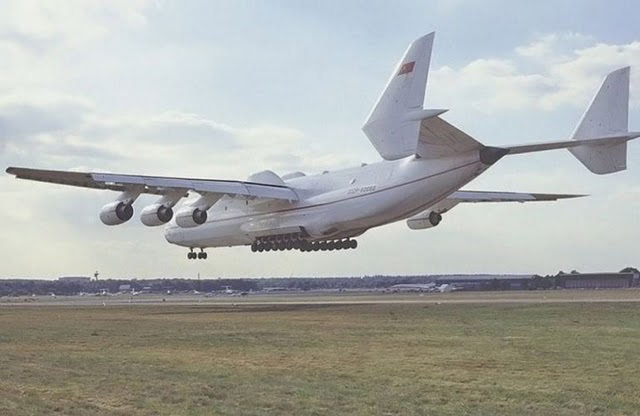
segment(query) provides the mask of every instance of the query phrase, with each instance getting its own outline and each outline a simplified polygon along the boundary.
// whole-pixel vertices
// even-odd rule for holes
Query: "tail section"
[[[444,110],[426,110],[422,108],[425,95],[425,86],[427,81],[434,37],[436,33],[430,33],[414,41],[408,48],[397,66],[394,70],[386,86],[372,110],[362,129],[376,149],[384,159],[392,160],[415,154],[421,120],[426,117],[432,117],[444,112]]]
[[[630,67],[625,67],[612,72],[606,77],[575,129],[570,140],[565,141],[503,147],[511,154],[516,154],[566,148],[590,171],[597,174],[607,174],[617,172],[626,169],[627,149],[627,142],[640,136],[640,132],[629,132],[628,128]]]
[[[612,136],[623,136],[628,134],[629,90],[629,83],[630,67],[625,67],[612,72],[606,77],[574,131],[571,138],[575,140],[581,140]],[[607,174],[626,169],[627,140],[618,143],[604,144],[591,144],[568,149],[576,158],[592,172],[598,174]]]
[[[570,140],[500,147],[487,147],[439,117],[445,110],[423,108],[432,50],[435,34],[431,33],[414,41],[408,48],[392,74],[386,86],[372,110],[362,129],[382,157],[387,160],[394,160],[412,155],[427,160],[449,157],[457,154],[479,151],[481,162],[490,165],[506,154],[516,154],[566,148],[590,171],[597,174],[608,174],[626,169],[627,142],[640,136],[640,132],[628,132],[630,67],[625,67],[612,72],[606,77],[574,131]]]

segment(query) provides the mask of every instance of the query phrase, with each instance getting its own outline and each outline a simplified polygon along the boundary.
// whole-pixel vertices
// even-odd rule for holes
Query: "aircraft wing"
[[[476,191],[475,191],[456,191],[446,199],[458,203],[498,202],[518,202],[522,203],[526,202],[545,201],[556,201],[560,199],[567,199],[587,196],[588,195],[570,194],[553,194],[533,193],[511,192]]]
[[[453,193],[446,198],[435,205],[407,219],[407,224],[409,228],[416,230],[426,229],[437,226],[442,221],[442,215],[461,203],[502,202],[517,202],[556,201],[560,199],[564,199],[582,197],[587,195],[565,194],[548,194],[536,193],[485,191],[477,191],[461,190]]]
[[[187,192],[192,191],[202,194],[225,194],[233,196],[237,195],[249,198],[264,198],[297,201],[298,197],[295,191],[287,186],[229,180],[221,180],[186,178],[100,173],[89,173],[48,170],[14,167],[8,167],[6,172],[22,179],[96,189],[104,189],[118,191],[134,190],[141,193],[163,195],[180,191]]]

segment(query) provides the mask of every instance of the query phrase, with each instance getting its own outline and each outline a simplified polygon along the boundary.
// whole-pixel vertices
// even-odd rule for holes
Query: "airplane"
[[[295,250],[307,252],[355,249],[359,243],[355,239],[370,229],[402,220],[413,230],[429,229],[441,223],[442,215],[461,203],[553,201],[585,195],[460,190],[505,156],[567,148],[587,169],[596,174],[608,174],[626,169],[627,142],[640,136],[640,132],[628,132],[629,90],[630,67],[621,68],[608,74],[568,140],[529,144],[501,146],[484,145],[440,117],[448,110],[423,108],[435,32],[411,42],[361,129],[383,159],[378,162],[357,167],[311,175],[296,172],[281,176],[267,170],[253,174],[245,181],[44,170],[9,166],[6,172],[22,179],[121,192],[115,199],[100,210],[99,217],[105,225],[119,225],[131,219],[134,213],[133,204],[141,194],[158,195],[158,200],[142,209],[140,219],[145,226],[165,226],[164,235],[169,243],[188,248],[187,259],[207,259],[206,248],[229,246],[250,246],[253,252]],[[183,204],[173,213],[178,202],[191,194],[198,198]]]

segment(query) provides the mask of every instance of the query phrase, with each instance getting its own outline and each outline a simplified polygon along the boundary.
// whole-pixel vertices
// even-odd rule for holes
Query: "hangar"
[[[627,288],[635,286],[637,283],[637,279],[634,273],[585,273],[581,274],[571,274],[559,276],[559,279],[564,279],[564,288],[569,289],[599,289],[622,288]]]
[[[433,281],[436,285],[447,284],[455,284],[457,288],[464,290],[515,290],[558,289],[607,289],[640,287],[640,274],[635,272],[605,273],[583,273],[573,272],[568,274],[561,272],[555,276],[523,275],[495,275],[491,274],[473,275],[455,275],[439,276]]]

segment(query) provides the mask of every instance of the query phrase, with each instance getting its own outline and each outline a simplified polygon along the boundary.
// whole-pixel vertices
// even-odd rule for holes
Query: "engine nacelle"
[[[171,220],[173,216],[173,211],[171,207],[168,207],[162,204],[153,204],[144,208],[141,213],[140,218],[141,221],[144,225],[152,227],[155,226],[159,226],[165,224]]]
[[[427,229],[432,228],[436,226],[442,221],[442,216],[439,212],[431,211],[425,214],[429,215],[421,215],[410,218],[407,220],[407,224],[410,229],[417,230]]]
[[[177,211],[176,216],[176,222],[179,227],[186,228],[191,228],[196,227],[205,223],[207,219],[208,215],[206,210],[196,207],[188,206],[182,208]]]
[[[101,210],[99,215],[102,222],[106,225],[112,226],[121,224],[131,219],[133,215],[134,210],[132,205],[121,201],[115,201],[104,206]]]

